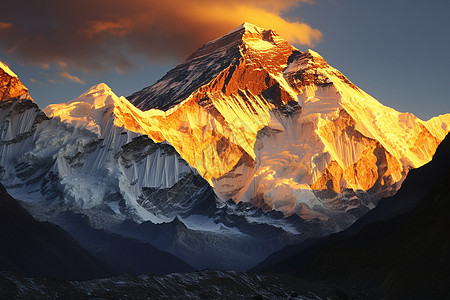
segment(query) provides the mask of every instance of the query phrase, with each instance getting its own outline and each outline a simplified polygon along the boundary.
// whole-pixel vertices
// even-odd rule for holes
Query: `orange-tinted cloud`
[[[84,81],[77,76],[69,73],[67,70],[68,66],[68,64],[64,62],[60,61],[56,63],[57,64],[60,71],[56,73],[59,79],[67,80],[76,83],[81,84],[85,84],[85,81]],[[60,80],[56,79],[50,79],[49,82],[54,83],[58,82]]]
[[[126,71],[134,66],[135,57],[144,56],[152,60],[173,59],[182,60],[204,43],[225,34],[245,21],[267,28],[273,28],[291,42],[311,46],[322,38],[319,30],[311,28],[308,24],[290,21],[282,17],[283,13],[298,6],[303,2],[309,3],[313,0],[286,0],[282,1],[266,0],[230,0],[226,1],[212,0],[195,0],[191,1],[173,0],[86,0],[70,1],[48,0],[37,1],[17,0],[3,4],[0,13],[0,50],[7,51],[13,49],[11,53],[23,62],[41,65],[55,64],[62,61],[68,64],[70,68],[75,68],[86,71],[99,71],[107,69]]]
[[[63,72],[58,72],[57,75],[63,78],[72,82],[73,82],[77,83],[82,84],[86,83],[77,76],[70,74],[66,71],[61,71]]]
[[[0,22],[0,30],[10,28],[12,25],[12,23],[10,23]]]

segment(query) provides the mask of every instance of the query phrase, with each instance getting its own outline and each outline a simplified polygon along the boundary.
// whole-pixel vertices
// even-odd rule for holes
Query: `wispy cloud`
[[[66,61],[69,68],[92,72],[106,70],[126,71],[134,67],[131,57],[144,56],[151,60],[183,59],[204,43],[226,33],[245,21],[267,28],[272,28],[292,42],[309,46],[315,45],[322,38],[321,32],[305,23],[288,20],[283,17],[283,13],[304,3],[311,3],[311,0],[287,0],[283,1],[263,0],[256,1],[252,0],[196,0],[190,1],[174,0],[170,1],[150,0],[94,0],[64,1],[55,0],[35,1],[17,0],[4,3],[0,12],[0,41],[0,50],[15,49],[11,54],[19,58],[22,62],[43,65],[55,64],[59,61]],[[76,81],[78,77],[67,73],[66,79]]]
[[[37,85],[43,86],[44,84],[43,82],[34,78],[31,78],[29,79],[30,83],[35,84],[39,84]]]
[[[64,72],[59,72],[56,74],[60,77],[76,83],[80,84],[84,84],[86,83],[77,76],[69,74],[67,71],[62,71]]]
[[[81,84],[85,84],[85,81],[84,81],[77,76],[69,73],[67,69],[68,69],[69,65],[65,62],[59,61],[58,60],[57,65],[60,70],[60,71],[56,73],[56,76],[60,79],[67,80],[76,83]],[[60,80],[56,79],[50,79],[49,82],[52,83],[56,83]]]

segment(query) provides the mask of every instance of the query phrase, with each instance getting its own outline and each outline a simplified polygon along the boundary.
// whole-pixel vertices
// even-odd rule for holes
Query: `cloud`
[[[62,71],[64,72],[58,72],[57,75],[63,78],[73,82],[81,84],[85,84],[85,82],[78,77],[74,75],[69,74],[67,71]]]
[[[66,62],[58,61],[57,63],[58,67],[60,70],[60,72],[57,72],[56,75],[60,78],[76,83],[81,84],[85,84],[85,81],[81,80],[79,77],[72,74],[71,74],[67,71],[68,65]],[[56,79],[50,79],[49,82],[52,83],[56,83],[59,81]]]
[[[44,84],[43,82],[34,78],[31,78],[29,79],[30,83],[35,84],[39,84],[37,85],[43,86]]]
[[[6,29],[11,27],[12,25],[12,23],[10,23],[0,22],[0,30]]]
[[[63,61],[67,64],[66,68],[82,70],[88,72],[95,72],[109,70],[126,71],[134,67],[136,58],[143,56],[154,61],[169,59],[181,60],[185,58],[204,43],[225,34],[245,21],[267,28],[272,28],[293,43],[312,46],[321,39],[321,32],[304,23],[285,19],[282,14],[304,3],[311,3],[312,0],[287,0],[283,1],[263,0],[256,1],[252,0],[195,0],[191,1],[173,0],[162,1],[158,0],[86,0],[70,1],[48,0],[39,1],[17,0],[4,3],[0,12],[0,50],[9,51],[22,62],[44,66],[53,65]],[[67,73],[64,77],[75,82],[77,77]]]

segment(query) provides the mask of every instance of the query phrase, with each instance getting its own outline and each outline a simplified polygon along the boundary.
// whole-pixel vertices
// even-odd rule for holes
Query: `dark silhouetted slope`
[[[160,250],[150,244],[141,242],[132,238],[126,238],[121,235],[109,232],[105,230],[93,228],[89,222],[89,218],[85,215],[72,212],[66,212],[61,218],[67,223],[63,225],[80,243],[84,247],[99,259],[106,261],[114,270],[116,274],[140,274],[147,273],[160,274],[176,272],[183,272],[194,271],[194,268],[184,261],[176,256],[165,251]]]
[[[74,279],[83,279],[108,276],[112,274],[108,266],[96,259],[84,249],[65,231],[58,226],[48,222],[38,222],[13,198],[7,193],[4,187],[0,184],[0,269],[18,272],[26,276]]]

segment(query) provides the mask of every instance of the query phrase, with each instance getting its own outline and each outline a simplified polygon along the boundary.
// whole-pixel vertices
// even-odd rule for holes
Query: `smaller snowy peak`
[[[0,62],[0,70],[1,68],[4,72],[13,77],[18,77],[8,66],[1,61]]]
[[[99,84],[95,85],[88,90],[79,97],[69,103],[81,102],[88,103],[96,109],[106,106],[113,105],[116,99],[118,98],[108,85],[104,83]]]
[[[88,90],[79,97],[73,101],[87,102],[93,106],[97,109],[109,105],[114,104],[114,101],[117,97],[110,87],[104,83],[99,84],[95,85]]]
[[[74,100],[66,103],[52,104],[46,107],[44,111],[47,116],[52,118],[59,117],[62,122],[73,125],[73,126],[82,128],[83,127],[100,135],[101,131],[100,125],[104,116],[104,111],[109,108],[113,108],[115,104],[119,99],[109,87],[105,83],[101,83],[94,86]]]
[[[111,88],[106,84],[104,83],[100,83],[98,84],[93,86],[83,94],[98,93],[108,93],[112,92]]]

